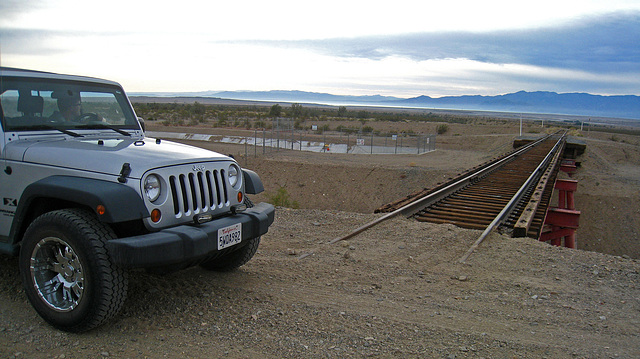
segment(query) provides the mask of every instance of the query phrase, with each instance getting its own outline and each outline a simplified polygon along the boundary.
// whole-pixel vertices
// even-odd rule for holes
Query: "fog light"
[[[153,209],[151,213],[151,218],[152,222],[157,223],[160,221],[161,217],[161,211],[158,209]]]

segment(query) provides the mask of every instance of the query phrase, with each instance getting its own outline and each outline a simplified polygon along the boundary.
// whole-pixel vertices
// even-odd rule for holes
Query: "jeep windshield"
[[[82,130],[106,129],[116,133],[124,134],[124,130],[140,130],[139,124],[124,93],[120,87],[107,84],[75,81],[35,78],[4,77],[0,83],[1,122],[5,132],[11,132],[53,130],[69,134]]]

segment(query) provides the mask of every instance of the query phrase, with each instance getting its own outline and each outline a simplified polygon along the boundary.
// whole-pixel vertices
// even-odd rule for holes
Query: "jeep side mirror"
[[[146,131],[145,126],[145,122],[143,118],[141,117],[139,117],[137,118],[141,128],[142,128],[143,132],[145,132]]]

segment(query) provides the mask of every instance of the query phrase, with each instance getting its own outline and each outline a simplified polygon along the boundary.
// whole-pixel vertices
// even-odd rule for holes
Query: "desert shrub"
[[[227,120],[226,116],[221,116],[217,119],[216,124],[216,126],[219,127],[225,127],[227,124]]]
[[[281,116],[282,114],[282,108],[279,104],[275,104],[271,106],[269,113],[269,117],[271,117],[276,118]]]
[[[369,126],[363,126],[362,131],[364,133],[370,133],[374,131],[373,127]]]
[[[326,131],[330,131],[330,126],[329,124],[325,124],[321,126],[318,126],[316,132],[317,134],[321,134],[325,132]]]
[[[449,131],[449,126],[446,124],[441,124],[437,126],[436,130],[437,134],[441,134],[440,135],[444,134]]]
[[[275,194],[266,194],[267,201],[275,206],[287,207],[292,208],[299,208],[299,204],[296,200],[291,200],[289,195],[285,187],[280,187]]]

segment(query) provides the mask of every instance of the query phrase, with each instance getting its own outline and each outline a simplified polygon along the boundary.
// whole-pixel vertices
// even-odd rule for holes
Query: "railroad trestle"
[[[394,213],[398,212],[421,221],[435,223],[449,223],[464,228],[498,230],[504,233],[509,233],[514,237],[530,237],[552,244],[575,248],[580,212],[575,208],[574,193],[577,188],[577,181],[569,179],[558,179],[558,172],[565,172],[571,176],[577,169],[577,162],[573,159],[563,159],[567,137],[565,133],[556,133],[525,144],[504,156],[479,166],[451,180],[432,189],[426,189],[379,208],[376,212]],[[551,206],[554,189],[558,194],[558,206]]]

